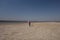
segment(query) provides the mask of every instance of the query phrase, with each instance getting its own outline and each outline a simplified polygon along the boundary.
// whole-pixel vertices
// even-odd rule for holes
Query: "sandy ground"
[[[28,23],[4,23],[0,24],[0,40],[60,40],[60,23],[58,22],[40,22],[42,23],[38,22],[33,22],[35,23],[32,23],[30,27],[29,27]]]

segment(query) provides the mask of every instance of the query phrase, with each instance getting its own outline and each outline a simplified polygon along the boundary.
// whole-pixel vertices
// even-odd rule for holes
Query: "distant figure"
[[[29,26],[31,26],[31,22],[29,20],[28,22]]]
[[[31,22],[29,20],[29,26],[31,26]]]

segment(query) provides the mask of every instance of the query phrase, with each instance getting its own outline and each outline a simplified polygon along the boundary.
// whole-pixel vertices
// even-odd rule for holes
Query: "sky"
[[[26,20],[39,21],[60,21],[60,0],[0,0],[0,20]]]

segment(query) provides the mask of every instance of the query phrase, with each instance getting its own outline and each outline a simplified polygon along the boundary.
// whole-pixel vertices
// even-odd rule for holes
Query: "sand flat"
[[[28,23],[10,23],[2,24],[4,23],[0,24],[0,40],[60,40],[60,22],[40,22],[42,23],[38,22],[31,23],[31,26],[29,27]]]

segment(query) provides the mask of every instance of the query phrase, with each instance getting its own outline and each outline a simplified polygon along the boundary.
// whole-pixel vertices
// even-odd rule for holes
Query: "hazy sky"
[[[60,19],[60,1],[58,0],[0,0],[0,20],[3,20],[1,19],[6,20],[16,20],[14,19],[19,20],[34,20],[47,21],[59,21]]]

